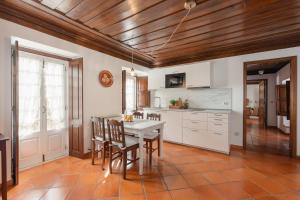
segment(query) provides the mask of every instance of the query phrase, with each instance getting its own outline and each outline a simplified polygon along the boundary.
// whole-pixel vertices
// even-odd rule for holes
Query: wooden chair
[[[134,118],[139,119],[144,119],[144,114],[141,112],[135,111],[135,113],[134,111],[132,115],[134,116]]]
[[[152,154],[156,149],[158,152],[158,156],[160,156],[160,130],[157,130],[157,132],[153,132],[147,133],[144,135],[144,141],[146,142],[145,149],[146,147],[146,152],[149,156],[149,161],[150,167],[152,164]],[[161,116],[160,114],[152,113],[147,113],[147,119],[150,120],[155,120],[159,121],[161,120]],[[156,141],[157,141],[157,148],[153,148],[153,142]]]
[[[93,117],[91,118],[92,124],[92,165],[94,165],[95,155],[101,152],[102,164],[102,169],[104,170],[105,161],[105,157],[109,149],[108,148],[109,141],[105,132],[105,125],[104,118],[98,117]]]
[[[136,152],[139,147],[139,143],[137,139],[133,137],[129,136],[126,136],[124,130],[124,125],[123,121],[120,122],[116,120],[107,120],[107,123],[109,139],[110,144],[109,145],[109,159],[110,157],[109,165],[110,173],[112,173],[112,163],[116,158],[121,157],[121,158],[123,162],[123,178],[126,179],[126,171],[127,165],[138,160],[135,156],[132,158],[134,159],[128,159],[127,154],[130,151],[134,152],[136,156]],[[114,148],[117,151],[113,152]],[[128,163],[126,162],[129,161]]]

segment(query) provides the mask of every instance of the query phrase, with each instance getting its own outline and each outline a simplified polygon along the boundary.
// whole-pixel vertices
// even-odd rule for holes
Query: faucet
[[[161,98],[157,96],[156,97],[155,95],[154,100],[156,99],[160,100],[159,101],[159,108],[161,108]],[[154,101],[154,102],[155,102],[156,101]]]

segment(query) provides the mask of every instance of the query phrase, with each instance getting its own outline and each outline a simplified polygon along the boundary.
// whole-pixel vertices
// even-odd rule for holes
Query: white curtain
[[[40,98],[41,88],[42,60],[26,57],[19,57],[19,135],[21,138],[36,132],[40,132],[41,128],[40,117],[40,104],[41,100]]]
[[[63,64],[59,63],[49,62],[45,62],[44,70],[45,92],[45,97],[46,103],[45,101],[47,112],[46,116],[47,120],[47,130],[54,130],[61,129],[65,127],[65,72],[65,68]]]
[[[136,109],[136,78],[131,76],[127,76],[126,79],[126,109],[127,111],[131,111]]]

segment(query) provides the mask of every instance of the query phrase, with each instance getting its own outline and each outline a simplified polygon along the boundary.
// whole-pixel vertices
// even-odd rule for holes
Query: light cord
[[[164,44],[163,44],[156,49],[155,49],[151,51],[151,55],[153,55],[153,52],[156,51],[160,50],[161,49],[167,45],[171,40],[174,35],[180,26],[181,26],[185,19],[189,14],[191,10],[191,7],[186,14],[181,20],[172,33],[168,39],[168,40],[165,41]]]

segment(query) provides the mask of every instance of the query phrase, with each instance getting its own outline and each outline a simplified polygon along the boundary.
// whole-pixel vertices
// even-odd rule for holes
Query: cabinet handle
[[[218,135],[222,135],[222,133],[214,132],[214,134]]]
[[[200,122],[194,121],[190,122],[192,123],[197,124]]]
[[[216,116],[222,116],[222,114],[213,114]]]
[[[214,118],[214,120],[219,121],[223,121],[223,119]]]
[[[215,126],[222,126],[224,124],[220,124],[214,123]]]
[[[195,129],[190,130],[193,132],[199,132]]]

